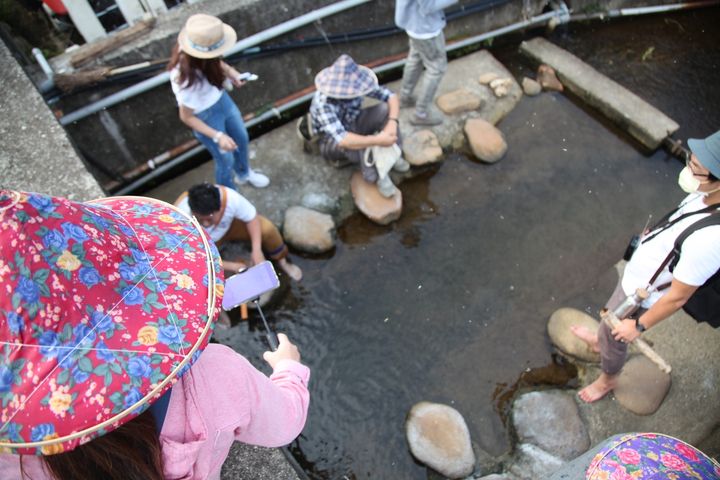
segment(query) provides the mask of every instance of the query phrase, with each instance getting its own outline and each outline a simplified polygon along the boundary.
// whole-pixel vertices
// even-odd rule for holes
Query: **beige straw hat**
[[[181,50],[192,57],[206,59],[219,57],[231,48],[236,43],[237,35],[234,29],[216,17],[205,14],[196,14],[189,17],[179,35],[178,40]]]

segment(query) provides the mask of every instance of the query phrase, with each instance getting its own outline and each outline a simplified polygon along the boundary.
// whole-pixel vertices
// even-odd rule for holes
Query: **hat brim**
[[[182,51],[193,57],[203,59],[208,59],[220,57],[234,46],[237,40],[237,35],[234,29],[230,26],[226,24],[223,24],[223,42],[221,46],[210,51],[202,51],[192,46],[192,42],[189,41],[186,28],[183,28],[179,34],[178,38],[178,42]]]
[[[33,370],[18,372],[29,378],[13,388],[14,398],[25,400],[4,408],[4,420],[0,426],[0,446],[14,453],[51,455],[71,450],[78,445],[111,431],[140,414],[151,403],[162,395],[195,361],[208,342],[220,309],[223,286],[223,274],[217,249],[197,221],[172,205],[158,200],[142,197],[112,197],[81,204],[92,215],[97,215],[95,228],[121,231],[111,237],[115,245],[121,244],[117,275],[104,277],[103,299],[90,295],[74,302],[81,303],[75,312],[63,316],[55,330],[65,331],[63,322],[86,329],[84,337],[67,339],[57,347],[66,349],[52,357],[42,353],[40,340],[36,345],[17,346],[12,353],[13,360],[24,359],[23,365],[36,365]],[[136,261],[146,268],[135,271],[129,283],[122,264],[132,265]],[[62,363],[69,359],[83,372],[81,381]],[[104,317],[97,320],[89,312],[104,312]],[[52,403],[56,396],[70,404]],[[24,337],[23,344],[37,339]]]
[[[705,139],[688,139],[687,142],[690,149],[697,158],[700,163],[713,174],[716,178],[720,178],[720,159],[716,158],[707,146]]]
[[[351,99],[366,95],[376,89],[379,85],[378,78],[373,70],[363,65],[356,65],[361,73],[361,77],[359,82],[351,87],[339,84],[336,80],[334,71],[332,66],[326,67],[317,74],[315,78],[315,85],[317,90],[328,97],[339,99]]]

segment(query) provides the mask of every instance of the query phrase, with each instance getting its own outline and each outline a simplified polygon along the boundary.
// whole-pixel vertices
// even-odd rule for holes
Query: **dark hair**
[[[196,58],[182,51],[178,43],[176,43],[172,51],[170,60],[167,66],[167,70],[171,70],[177,66],[179,67],[179,73],[178,84],[185,88],[189,88],[195,83],[202,80],[198,73],[201,72],[210,84],[220,89],[225,79],[225,75],[222,69],[220,57],[205,59]]]
[[[712,173],[708,172],[708,176],[707,177],[709,181],[718,181],[718,178],[714,175]]]
[[[202,215],[208,215],[221,209],[221,205],[220,192],[217,186],[206,183],[205,183],[192,186],[188,191],[188,203],[192,212]]]
[[[164,480],[161,448],[154,418],[148,409],[142,414],[109,433],[77,447],[71,451],[42,457],[53,478],[60,480],[92,480],[96,479],[113,480]]]

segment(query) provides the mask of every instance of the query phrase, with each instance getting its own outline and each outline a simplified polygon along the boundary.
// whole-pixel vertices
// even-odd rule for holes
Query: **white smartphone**
[[[225,282],[224,293],[222,303],[222,308],[227,311],[257,298],[262,294],[278,287],[280,283],[272,264],[269,260],[249,268],[231,277]]]
[[[255,81],[259,78],[258,75],[248,72],[244,72],[239,74],[236,78],[237,80],[242,81],[246,81],[248,82]]]

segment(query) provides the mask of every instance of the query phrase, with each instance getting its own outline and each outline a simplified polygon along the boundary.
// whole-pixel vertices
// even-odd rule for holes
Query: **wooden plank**
[[[133,26],[115,33],[102,40],[96,42],[72,56],[70,62],[73,67],[78,67],[85,64],[101,55],[135,39],[153,28],[155,21],[154,17],[139,22]]]
[[[106,32],[87,0],[62,0],[73,23],[87,43],[93,42],[107,36]]]
[[[657,149],[665,139],[679,129],[679,125],[673,120],[644,100],[624,87],[599,72],[570,53],[541,37],[538,37],[521,43],[521,51],[538,62],[546,64],[553,68],[562,82],[569,90],[600,111],[648,148],[652,150]]]
[[[168,11],[166,4],[165,6],[164,0],[143,0],[146,4],[149,11],[153,16],[158,16]]]

